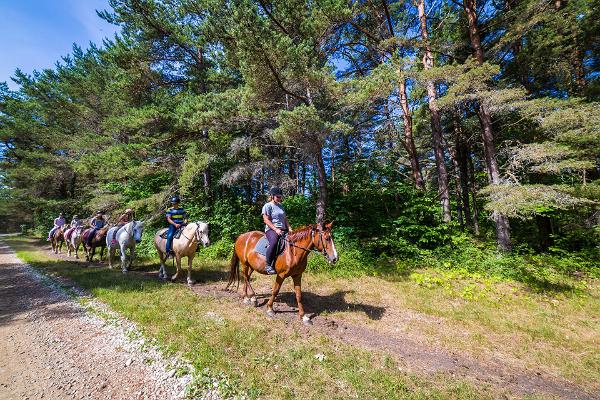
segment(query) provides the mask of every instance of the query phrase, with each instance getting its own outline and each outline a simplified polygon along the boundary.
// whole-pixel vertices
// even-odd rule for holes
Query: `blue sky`
[[[95,10],[109,9],[108,0],[0,0],[0,82],[6,81],[11,89],[18,88],[10,79],[17,67],[27,73],[46,68],[52,68],[61,57],[70,54],[74,42],[86,49],[91,41],[100,45],[104,37],[113,37],[118,28],[97,17]]]

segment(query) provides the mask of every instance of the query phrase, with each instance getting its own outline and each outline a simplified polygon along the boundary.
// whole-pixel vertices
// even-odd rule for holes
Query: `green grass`
[[[126,275],[103,268],[83,268],[78,264],[58,260],[36,246],[33,240],[9,237],[6,241],[16,250],[20,258],[45,274],[66,277],[118,312],[138,325],[146,335],[157,339],[167,352],[179,354],[195,366],[195,387],[191,388],[190,396],[217,381],[223,397],[246,396],[252,398],[295,399],[336,399],[359,398],[386,399],[475,399],[496,397],[499,393],[487,388],[476,388],[467,383],[442,374],[427,378],[420,377],[402,372],[394,360],[384,354],[357,349],[322,335],[307,335],[297,326],[290,326],[279,320],[271,320],[252,309],[242,307],[237,301],[196,296],[183,285],[167,284],[135,274]],[[318,354],[324,354],[323,361],[314,357]],[[212,270],[220,278],[218,266]],[[204,278],[212,277],[210,270]]]

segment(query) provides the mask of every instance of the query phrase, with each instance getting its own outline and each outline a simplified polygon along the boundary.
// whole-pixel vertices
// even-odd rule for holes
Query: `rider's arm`
[[[263,220],[267,226],[277,233],[279,235],[281,234],[281,230],[275,226],[272,222],[270,218],[267,214],[263,214]]]
[[[166,220],[167,218],[167,220],[170,225],[174,225],[177,229],[180,225],[176,223],[172,220],[170,215],[167,215]]]

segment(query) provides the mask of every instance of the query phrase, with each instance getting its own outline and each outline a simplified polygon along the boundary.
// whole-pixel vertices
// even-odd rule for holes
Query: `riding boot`
[[[266,274],[271,275],[275,274],[277,273],[275,269],[275,261],[274,261],[269,264],[267,264],[265,270]]]

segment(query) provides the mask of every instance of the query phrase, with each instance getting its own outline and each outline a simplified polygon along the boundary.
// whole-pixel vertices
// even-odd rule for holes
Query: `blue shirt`
[[[91,225],[98,229],[101,229],[105,224],[105,219],[95,218],[91,220]]]
[[[182,207],[177,208],[173,207],[169,207],[166,212],[166,217],[170,217],[172,221],[178,224],[180,224],[184,222],[185,217],[186,213]]]

